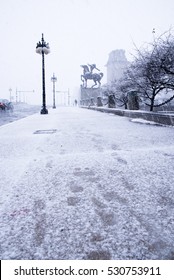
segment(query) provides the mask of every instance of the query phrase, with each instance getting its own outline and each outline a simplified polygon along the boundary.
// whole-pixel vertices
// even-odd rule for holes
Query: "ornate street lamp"
[[[55,82],[57,82],[57,78],[55,76],[53,72],[53,77],[51,77],[51,81],[53,82],[53,109],[57,108],[56,107],[55,102]]]
[[[46,108],[46,101],[45,84],[45,67],[44,58],[44,54],[46,54],[46,55],[50,53],[50,51],[49,44],[44,41],[44,36],[42,32],[42,37],[41,42],[39,41],[36,46],[36,53],[41,54],[42,56],[42,81],[43,93],[42,97],[43,99],[42,108],[40,113],[43,114],[48,114],[48,110]]]
[[[11,95],[12,89],[11,88],[9,89],[10,95],[10,103],[12,100],[12,93]]]

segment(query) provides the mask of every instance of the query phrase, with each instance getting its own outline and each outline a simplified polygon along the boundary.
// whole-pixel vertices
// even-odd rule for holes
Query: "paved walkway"
[[[0,127],[0,139],[1,153],[0,168],[1,172],[0,223],[0,259],[170,259],[174,258],[174,178],[173,174],[174,160],[174,129],[170,127],[164,127],[133,123],[127,118],[74,107],[75,108],[59,108],[50,110],[48,115],[37,114]]]

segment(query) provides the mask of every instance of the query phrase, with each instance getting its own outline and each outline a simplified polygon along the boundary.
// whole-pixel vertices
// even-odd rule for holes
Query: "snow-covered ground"
[[[0,210],[0,259],[174,259],[174,141],[174,128],[132,122],[127,118],[75,107],[68,108],[50,109],[48,115],[35,114],[17,121],[0,127],[0,143],[1,149],[0,158],[1,185]]]

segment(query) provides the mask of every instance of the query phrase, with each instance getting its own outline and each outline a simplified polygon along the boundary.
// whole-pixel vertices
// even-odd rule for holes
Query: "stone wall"
[[[107,113],[112,113],[121,116],[123,116],[131,118],[139,118],[165,125],[169,125],[174,126],[174,112],[173,112],[169,114],[165,113],[147,112],[140,111],[124,110],[118,109],[112,108],[114,109],[109,108],[99,107],[91,107],[88,109],[91,109]]]

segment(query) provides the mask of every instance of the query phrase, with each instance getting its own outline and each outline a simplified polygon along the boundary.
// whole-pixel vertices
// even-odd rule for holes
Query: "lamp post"
[[[43,90],[42,99],[42,108],[40,113],[43,114],[48,114],[48,110],[46,108],[46,101],[45,84],[45,68],[44,55],[50,53],[50,51],[49,44],[44,41],[44,36],[42,32],[42,37],[41,42],[39,41],[36,46],[36,53],[41,54],[42,56],[42,86]]]
[[[51,81],[53,82],[53,107],[51,108],[55,109],[56,108],[55,101],[55,82],[57,82],[57,78],[55,76],[53,72],[53,77],[51,77]]]
[[[9,89],[10,95],[10,103],[12,100],[12,94],[11,96],[12,89],[11,88]]]
[[[70,96],[69,87],[68,90],[68,106],[70,106]]]

